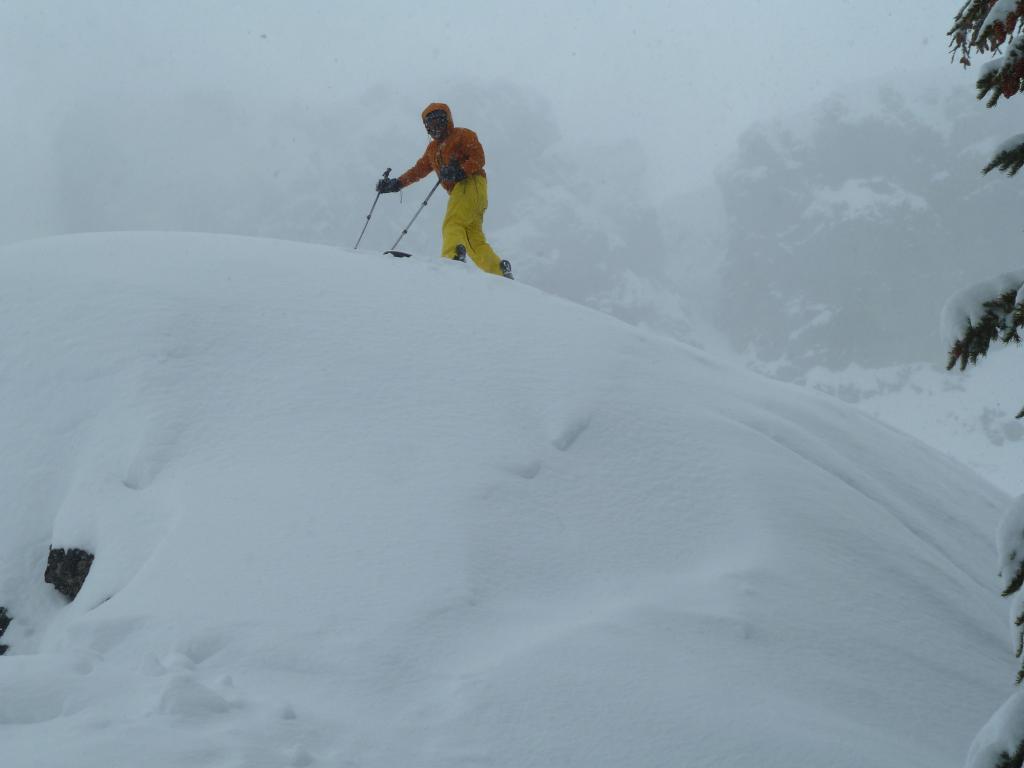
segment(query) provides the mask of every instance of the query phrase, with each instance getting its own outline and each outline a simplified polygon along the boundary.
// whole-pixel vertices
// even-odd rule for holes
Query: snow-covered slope
[[[1012,496],[1024,493],[1024,476],[1020,471],[1024,458],[1024,424],[1015,417],[1024,402],[1024,393],[1019,384],[1024,376],[1024,357],[1015,349],[994,345],[989,355],[964,371],[946,371],[943,367],[919,364],[870,369],[851,366],[842,371],[813,368],[800,382],[854,404],[870,415],[915,437],[961,462]]]
[[[954,766],[1009,686],[1010,668],[989,543],[1004,496],[955,463],[829,398],[768,381],[585,308],[453,262],[404,260],[273,241],[191,235],[115,234],[36,241],[0,251],[0,601],[14,617],[0,662],[0,750],[10,766],[508,766]],[[97,560],[80,596],[68,606],[41,580],[49,545],[94,550]]]

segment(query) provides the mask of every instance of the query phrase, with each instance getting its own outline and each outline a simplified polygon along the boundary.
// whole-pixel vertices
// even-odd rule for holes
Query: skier
[[[486,240],[482,227],[483,218],[488,202],[484,151],[474,131],[454,125],[449,107],[442,103],[431,103],[422,113],[424,126],[431,139],[423,155],[416,164],[397,179],[385,178],[377,182],[376,190],[380,193],[395,192],[426,177],[432,170],[438,174],[442,185],[450,196],[442,226],[442,257],[464,261],[467,253],[481,270],[512,279],[511,263],[499,258]]]

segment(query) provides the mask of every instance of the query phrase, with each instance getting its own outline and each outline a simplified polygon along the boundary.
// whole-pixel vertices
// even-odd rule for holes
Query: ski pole
[[[379,200],[381,193],[378,191],[377,195],[366,218],[362,231],[353,249],[357,250],[369,223],[376,205]],[[390,167],[385,170],[382,179],[387,180],[392,169]]]
[[[413,223],[428,203],[431,197],[441,183],[442,181],[438,180],[412,219],[395,242],[391,249],[394,250],[403,237],[407,234]]]

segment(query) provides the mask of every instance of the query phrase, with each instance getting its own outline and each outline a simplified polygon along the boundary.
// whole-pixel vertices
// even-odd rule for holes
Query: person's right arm
[[[400,176],[399,180],[401,187],[405,187],[422,179],[428,175],[433,169],[430,159],[430,144],[422,156],[415,165]]]

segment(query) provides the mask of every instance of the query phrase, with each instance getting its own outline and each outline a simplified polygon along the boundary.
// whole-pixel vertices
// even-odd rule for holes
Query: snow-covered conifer
[[[1021,302],[1023,284],[1019,280],[1019,276],[1014,276],[1015,285],[995,293],[985,290],[988,283],[973,287],[965,293],[982,294],[972,304],[951,302],[952,306],[960,306],[959,317],[966,318],[959,327],[956,338],[951,341],[947,370],[957,366],[963,371],[969,363],[976,364],[979,357],[986,355],[993,340],[998,339],[1005,344],[1021,342],[1020,330],[1024,323],[1024,306]],[[1016,418],[1024,417],[1023,407]],[[954,312],[947,305],[946,315]]]
[[[967,0],[955,18],[950,34],[952,53],[965,67],[970,65],[972,55],[990,53],[995,55],[982,69],[977,84],[979,100],[987,98],[987,107],[994,107],[1001,98],[1010,98],[1024,90],[1024,0]],[[987,354],[991,341],[997,338],[1005,343],[1021,341],[1019,330],[1024,323],[1024,280],[1017,280],[1014,284],[1001,287],[998,291],[983,293],[978,285],[966,292],[973,297],[973,306],[965,306],[962,300],[955,302],[962,320],[951,341],[947,369],[959,364],[962,369]],[[998,168],[1013,177],[1024,165],[1024,134],[1018,134],[1004,143],[984,168],[984,174]],[[1024,408],[1016,416],[1024,417]]]
[[[997,537],[997,547],[1004,597],[1011,598],[1011,629],[1016,657],[1022,660],[1017,676],[1017,685],[1024,681],[1024,582],[1024,495],[1012,502],[1001,523]],[[1024,763],[1024,691],[1019,689],[992,717],[975,739],[969,751],[965,768],[1021,768]]]
[[[1008,99],[1024,90],[1024,22],[1024,0],[968,0],[957,15],[949,33],[953,53],[965,67],[971,65],[971,56],[975,53],[993,53],[997,55],[983,67],[977,83],[979,99],[987,98],[987,107],[994,107],[1001,97]],[[985,169],[986,173],[997,167],[1013,176],[1024,164],[1024,133],[1003,145]]]
[[[967,0],[957,15],[950,33],[951,49],[965,67],[970,65],[972,53],[990,53],[995,55],[982,69],[977,84],[979,99],[987,98],[987,107],[994,107],[1001,98],[1010,98],[1024,90],[1024,0]],[[992,340],[1021,343],[1020,329],[1024,324],[1024,273],[1014,272],[969,288],[950,299],[943,313],[943,332],[950,345],[948,369],[958,364],[962,369],[987,353]],[[1024,697],[1019,690],[991,719],[975,740],[967,759],[967,768],[1020,768],[1024,763]],[[1011,616],[1015,651],[1018,658],[1024,656],[1024,543],[1024,500],[1022,496],[1009,510],[997,536],[1004,596],[1012,598]],[[1013,177],[1024,165],[1024,134],[1019,134],[1003,144],[982,171],[987,173],[996,168]],[[1024,679],[1024,669],[1022,665],[1016,679],[1018,686]],[[1024,417],[1024,408],[1016,416]]]

